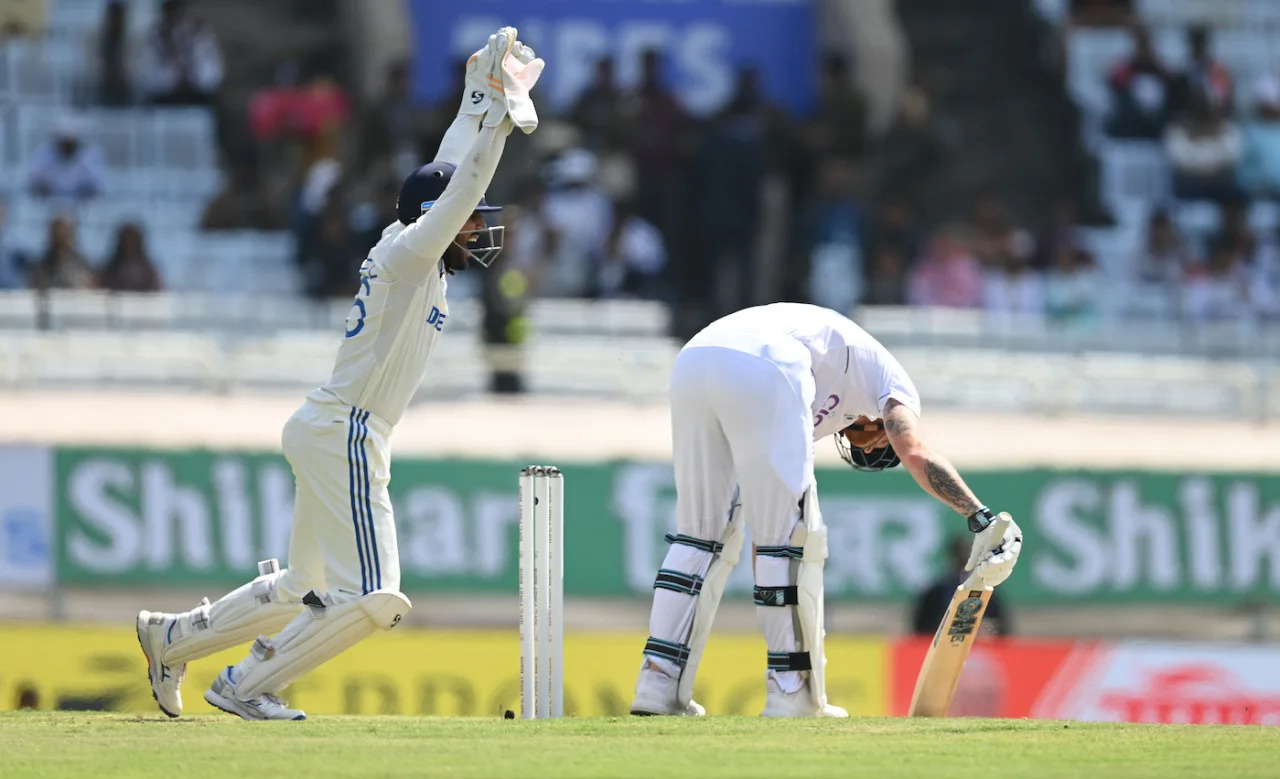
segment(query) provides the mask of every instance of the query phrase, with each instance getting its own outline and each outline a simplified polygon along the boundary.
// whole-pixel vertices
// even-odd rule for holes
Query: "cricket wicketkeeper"
[[[539,122],[529,92],[542,72],[544,62],[518,40],[516,28],[502,28],[468,61],[460,110],[442,142],[435,161],[408,175],[399,192],[396,221],[388,225],[360,268],[360,279],[330,381],[312,392],[285,425],[281,442],[296,478],[296,496],[287,570],[263,570],[258,578],[210,604],[182,613],[139,612],[135,626],[147,660],[153,694],[161,710],[173,718],[182,714],[180,687],[188,662],[225,649],[253,643],[248,656],[221,672],[204,697],[214,707],[252,720],[300,720],[306,716],[277,696],[288,684],[379,630],[391,629],[410,611],[411,603],[401,592],[396,532],[389,495],[391,433],[422,381],[429,360],[448,322],[447,276],[476,263],[487,267],[501,249],[502,228],[487,226],[484,214],[498,210],[483,198],[514,126],[531,133]]]

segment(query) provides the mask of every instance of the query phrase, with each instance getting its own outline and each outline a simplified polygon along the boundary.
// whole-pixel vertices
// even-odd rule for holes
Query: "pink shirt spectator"
[[[934,240],[928,253],[911,273],[907,301],[912,305],[966,308],[982,306],[983,301],[984,275],[980,264],[969,252],[963,242],[954,237],[943,235]]]
[[[315,138],[331,125],[345,123],[350,113],[350,101],[343,90],[331,82],[318,79],[314,84],[299,88],[265,89],[252,96],[250,103],[250,126],[256,138],[266,141],[281,135],[297,135],[307,138]]]

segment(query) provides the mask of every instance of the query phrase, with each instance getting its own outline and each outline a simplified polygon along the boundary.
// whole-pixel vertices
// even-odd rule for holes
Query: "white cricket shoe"
[[[303,720],[307,718],[305,712],[289,707],[285,701],[276,695],[268,693],[257,698],[245,701],[238,698],[235,692],[235,684],[232,678],[234,667],[230,665],[217,676],[209,690],[205,692],[204,697],[209,704],[225,712],[239,716],[247,720]]]
[[[179,718],[183,709],[180,688],[186,672],[186,663],[170,667],[162,662],[164,648],[170,643],[180,615],[142,610],[138,613],[136,624],[137,638],[148,664],[148,674],[154,698],[161,711],[171,718]],[[209,603],[206,598],[201,605]]]
[[[656,670],[645,668],[640,671],[636,687],[636,696],[630,708],[630,714],[638,716],[705,716],[706,710],[695,701],[691,701],[686,708],[678,703],[678,680]]]
[[[820,710],[814,703],[807,683],[794,692],[786,693],[778,685],[775,679],[769,677],[766,681],[766,704],[761,716],[768,717],[814,717],[847,718],[849,715],[846,709],[828,703]]]

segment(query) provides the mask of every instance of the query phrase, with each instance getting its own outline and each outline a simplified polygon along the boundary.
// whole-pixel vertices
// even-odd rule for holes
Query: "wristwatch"
[[[995,516],[991,510],[985,506],[981,506],[967,517],[967,522],[969,530],[976,534],[986,529],[994,520]]]

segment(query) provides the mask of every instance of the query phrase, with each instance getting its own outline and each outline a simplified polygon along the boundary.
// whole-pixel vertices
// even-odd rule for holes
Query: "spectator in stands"
[[[687,206],[686,193],[689,177],[683,167],[690,157],[692,122],[687,113],[664,83],[661,52],[650,48],[641,54],[641,77],[638,84],[624,99],[624,120],[630,131],[628,145],[636,171],[636,187],[634,195],[639,215],[657,226],[662,232],[667,246],[674,247],[688,244],[678,239],[682,218]]]
[[[18,289],[26,286],[26,257],[8,240],[5,230],[7,218],[7,203],[0,198],[0,289]]]
[[[664,299],[666,291],[662,283],[662,275],[667,263],[667,255],[661,234],[653,225],[637,215],[632,203],[619,203],[613,209],[613,221],[595,264],[596,270],[595,296],[601,298]]]
[[[1190,59],[1186,69],[1178,76],[1176,111],[1188,109],[1196,94],[1205,95],[1214,111],[1220,115],[1228,115],[1232,112],[1234,103],[1234,84],[1231,72],[1210,53],[1211,44],[1209,29],[1203,26],[1195,26],[1187,30],[1187,43],[1190,54]]]
[[[345,91],[334,79],[323,62],[317,58],[309,67],[309,74],[304,84],[293,84],[288,81],[260,91],[251,97],[249,109],[251,131],[260,143],[280,141],[296,146],[293,151],[302,157],[302,166],[307,167],[320,160],[339,157],[343,133],[351,113],[350,101]],[[288,69],[282,68],[282,74],[288,74]]]
[[[425,134],[420,145],[423,149],[433,150],[438,148],[440,142],[456,116],[459,107],[457,96],[463,93],[465,88],[466,58],[456,59],[447,63],[447,70],[443,77],[443,83],[447,85],[441,93],[441,98],[427,108],[424,114]]]
[[[262,218],[261,196],[257,184],[259,174],[255,165],[240,163],[232,167],[223,187],[206,205],[200,221],[200,229],[207,231],[221,231],[270,228]]]
[[[1029,253],[1005,253],[1001,255],[1001,265],[987,267],[984,288],[984,300],[987,310],[995,314],[1023,316],[1042,316],[1046,310],[1046,294],[1044,277],[1030,266]]]
[[[957,536],[951,539],[947,546],[942,574],[917,596],[911,619],[911,632],[916,635],[932,637],[946,613],[957,588],[969,575],[964,571],[972,546],[971,537]],[[981,633],[1005,636],[1012,634],[1012,619],[1005,605],[1005,599],[1000,589],[996,588],[991,597],[984,615]]]
[[[616,83],[613,59],[603,57],[597,61],[593,80],[579,96],[570,112],[570,117],[575,126],[583,133],[583,142],[586,147],[597,154],[603,154],[622,148],[626,143],[627,129],[624,119],[623,93]]]
[[[816,157],[832,156],[859,157],[867,151],[867,102],[856,84],[847,58],[843,54],[828,51],[821,58],[817,106],[814,117],[804,132],[811,153]]]
[[[1132,314],[1165,317],[1177,316],[1181,311],[1182,281],[1192,265],[1192,256],[1189,246],[1166,211],[1156,210],[1149,216],[1145,239],[1132,263],[1133,277],[1133,288],[1128,297],[1127,311]]]
[[[613,204],[597,184],[598,165],[596,156],[584,148],[571,148],[550,161],[545,170],[546,192],[539,217],[560,237],[542,280],[544,295],[578,297],[585,295],[595,284],[596,269],[592,263],[605,253],[605,245],[614,221]]]
[[[872,249],[867,262],[867,270],[868,276],[865,282],[866,292],[861,302],[867,305],[888,306],[900,306],[906,304],[907,268],[907,255],[891,244],[879,244]]]
[[[865,227],[863,231],[863,256],[872,257],[887,248],[900,258],[913,258],[919,256],[922,250],[921,238],[915,223],[915,216],[911,202],[906,197],[896,194],[888,194],[880,200],[874,216]]]
[[[1190,98],[1186,114],[1167,130],[1165,143],[1173,171],[1173,190],[1176,197],[1182,200],[1206,200],[1222,202],[1240,199],[1244,195],[1236,176],[1236,171],[1243,154],[1243,142],[1240,131],[1233,122],[1216,112],[1208,96],[1202,92],[1195,92]]]
[[[1207,264],[1194,270],[1187,283],[1185,297],[1186,314],[1194,320],[1250,320],[1257,313],[1259,292],[1254,287],[1255,281],[1239,255],[1229,244],[1221,242],[1212,246]]]
[[[1220,228],[1210,241],[1210,249],[1220,246],[1224,246],[1235,255],[1244,266],[1252,267],[1258,252],[1259,244],[1258,238],[1249,223],[1249,205],[1243,201],[1234,201],[1224,204],[1220,209]]]
[[[1133,50],[1129,58],[1114,65],[1107,79],[1112,98],[1111,114],[1107,122],[1106,130],[1109,135],[1119,138],[1159,140],[1171,118],[1174,105],[1176,78],[1159,60],[1152,46],[1147,29],[1136,25],[1131,28]]]
[[[118,231],[114,251],[97,275],[96,287],[113,292],[156,292],[162,288],[159,275],[146,250],[143,232],[138,224],[130,222],[121,225]]]
[[[340,186],[343,176],[341,163],[334,159],[323,159],[312,164],[305,173],[302,186],[296,195],[291,217],[291,230],[294,236],[296,252],[295,260],[304,276],[311,278],[319,278],[314,270],[313,254],[323,214],[330,203],[339,200],[341,192]]]
[[[389,66],[384,91],[378,102],[364,111],[365,122],[363,130],[364,158],[366,167],[373,168],[387,162],[402,178],[422,163],[419,143],[426,130],[426,116],[412,95],[410,63],[406,60],[397,60]]]
[[[122,106],[132,102],[132,87],[128,64],[127,7],[122,0],[113,0],[107,5],[105,19],[99,44],[99,99],[102,104],[110,106]]]
[[[702,253],[712,272],[715,312],[720,316],[755,303],[760,273],[756,260],[756,246],[762,221],[761,194],[769,164],[771,123],[770,112],[759,92],[758,75],[753,68],[739,70],[735,92],[725,107],[706,127],[696,159],[695,213],[703,242]]]
[[[224,63],[215,32],[205,22],[189,15],[186,0],[163,0],[159,20],[144,42],[140,70],[142,87],[150,103],[158,105],[209,105],[213,103],[224,76]]]
[[[1087,324],[1096,320],[1103,308],[1105,293],[1102,276],[1091,255],[1081,248],[1064,248],[1057,253],[1046,279],[1046,292],[1047,312],[1051,318],[1064,322]]]
[[[105,167],[100,147],[83,141],[83,127],[79,120],[70,116],[63,116],[57,122],[53,137],[37,150],[27,165],[26,186],[29,193],[38,197],[78,202],[86,201],[102,194],[105,187]]]
[[[307,293],[317,299],[347,296],[357,286],[360,261],[357,257],[359,250],[354,247],[350,230],[348,214],[342,202],[335,198],[328,203],[319,216],[314,233],[305,245],[302,262],[302,270]]]
[[[1007,208],[999,199],[992,195],[980,199],[975,207],[973,222],[974,230],[971,248],[974,255],[985,268],[1003,272],[1009,268],[1025,265],[1035,250],[1034,240],[1028,230],[1013,227]]]
[[[505,267],[520,274],[526,286],[531,290],[531,296],[541,296],[547,271],[559,253],[563,238],[558,228],[551,223],[546,214],[546,200],[547,192],[544,177],[529,182],[528,189],[521,196],[522,206],[503,216],[508,231],[505,237],[508,247],[504,252]]]
[[[981,265],[969,250],[967,231],[960,227],[953,226],[942,229],[933,239],[926,254],[911,273],[908,291],[908,302],[912,305],[972,308],[981,306],[984,280]]]
[[[1255,297],[1258,302],[1261,313],[1269,319],[1280,320],[1280,229],[1270,231],[1266,238],[1260,241],[1256,261],[1252,288],[1256,293]]]
[[[397,173],[386,173],[380,174],[376,172],[358,187],[357,193],[350,198],[349,223],[352,233],[353,245],[357,247],[367,247],[376,245],[387,225],[397,220],[395,207],[403,178]]]
[[[95,284],[94,274],[78,246],[74,223],[67,217],[58,217],[50,222],[47,248],[43,256],[31,270],[30,281],[32,288],[42,291],[52,289],[91,289]]]
[[[1253,94],[1254,102],[1252,119],[1244,126],[1244,151],[1239,170],[1239,176],[1244,187],[1251,196],[1280,200],[1280,80],[1268,75],[1260,79],[1255,86]]]
[[[1079,248],[1083,246],[1083,239],[1077,223],[1075,204],[1070,196],[1060,196],[1050,205],[1045,222],[1035,237],[1035,252],[1030,261],[1033,268],[1042,271],[1046,270],[1053,264],[1053,260],[1061,250]]]
[[[876,155],[881,181],[890,182],[896,192],[917,190],[938,171],[946,149],[943,135],[934,118],[931,96],[923,81],[918,81],[905,90],[897,116],[890,131],[878,146]]]
[[[806,207],[799,225],[799,238],[804,242],[808,256],[809,276],[809,302],[847,313],[861,300],[865,292],[863,288],[865,277],[861,244],[862,210],[854,195],[854,170],[851,162],[834,157],[818,166],[818,190],[816,199]]]

